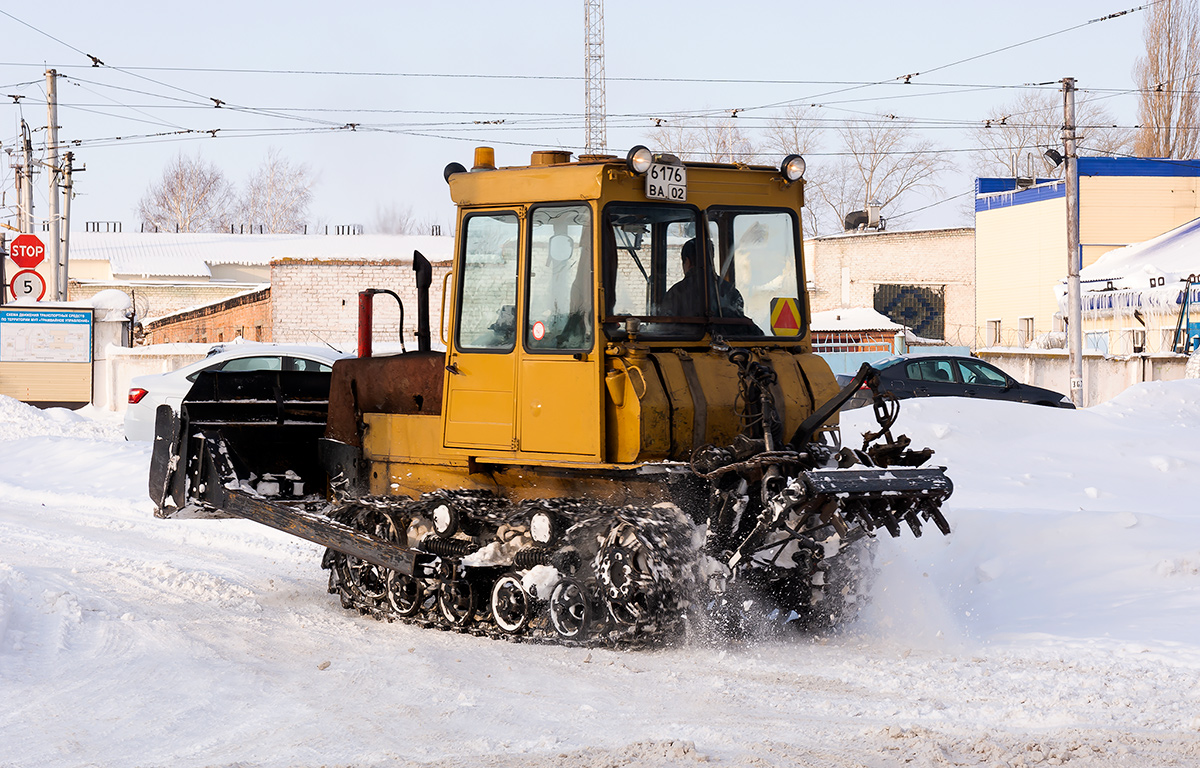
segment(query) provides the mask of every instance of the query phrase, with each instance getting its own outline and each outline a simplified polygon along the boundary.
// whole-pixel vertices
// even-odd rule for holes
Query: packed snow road
[[[954,534],[880,541],[874,601],[857,624],[837,636],[622,652],[523,645],[372,621],[342,610],[325,588],[318,547],[244,521],[163,521],[154,518],[145,490],[150,445],[125,442],[112,415],[40,411],[0,398],[0,766],[416,766],[959,765],[1200,766],[1200,517],[1194,483],[1200,466],[1200,381],[1137,386],[1113,402],[1080,412],[954,399],[905,402],[898,430],[935,449],[957,487],[946,508]],[[844,439],[866,427],[857,413],[845,416]]]

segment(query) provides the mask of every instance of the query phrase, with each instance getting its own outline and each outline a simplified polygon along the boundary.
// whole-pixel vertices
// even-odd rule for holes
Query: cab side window
[[[592,235],[590,209],[586,206],[566,206],[536,208],[531,216],[529,291],[524,337],[525,348],[532,350],[590,350],[593,344],[593,322]]]
[[[465,232],[456,345],[462,350],[490,352],[510,351],[515,347],[518,246],[519,225],[517,215],[510,213],[473,214],[463,221]]]

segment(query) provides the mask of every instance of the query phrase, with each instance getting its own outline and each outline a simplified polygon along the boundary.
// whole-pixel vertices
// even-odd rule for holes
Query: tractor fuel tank
[[[634,350],[610,358],[606,378],[606,424],[608,459],[615,463],[624,463],[667,460],[688,461],[695,450],[705,444],[725,445],[743,430],[742,415],[744,410],[738,366],[730,360],[727,347],[702,349]],[[752,350],[751,358],[774,371],[774,399],[779,409],[785,433],[790,435],[814,409],[837,393],[837,385],[827,363],[814,353],[795,354],[785,349]]]

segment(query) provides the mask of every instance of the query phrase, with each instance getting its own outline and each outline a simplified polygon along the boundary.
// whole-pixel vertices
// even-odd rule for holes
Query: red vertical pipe
[[[373,322],[372,301],[374,292],[368,290],[359,292],[358,317],[358,357],[363,358],[368,358],[372,356],[372,340]]]

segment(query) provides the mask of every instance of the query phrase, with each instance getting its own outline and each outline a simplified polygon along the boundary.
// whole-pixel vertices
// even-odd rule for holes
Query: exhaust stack
[[[429,261],[418,251],[414,249],[413,260],[413,268],[416,274],[417,302],[417,333],[418,351],[427,352],[431,349],[430,314],[429,309],[429,297],[432,280],[432,267]]]

